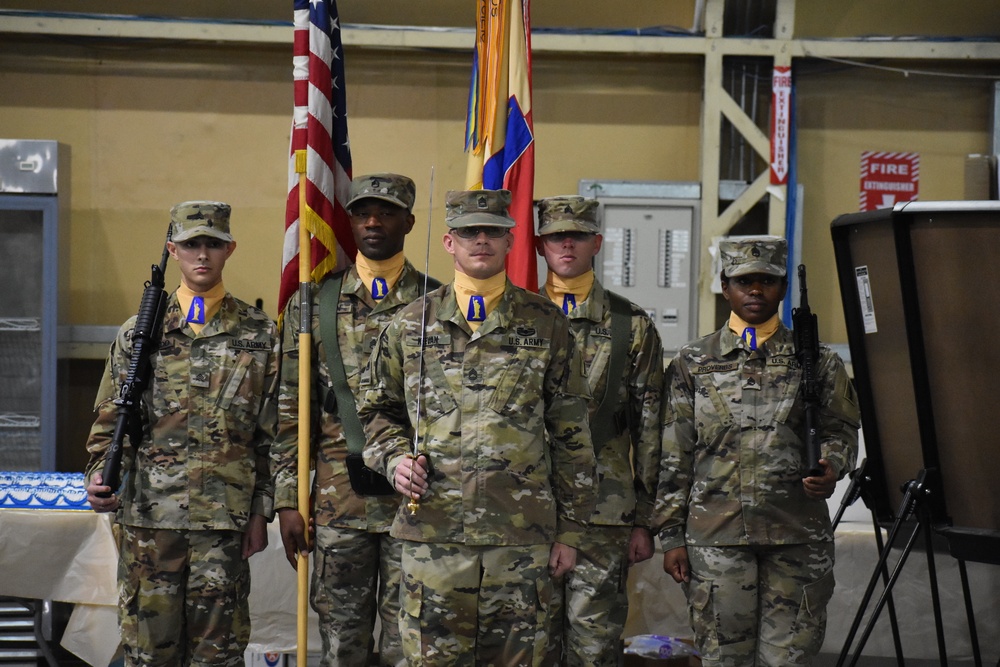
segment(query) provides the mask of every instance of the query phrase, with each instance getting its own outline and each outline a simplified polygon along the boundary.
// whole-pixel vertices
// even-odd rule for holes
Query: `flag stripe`
[[[466,149],[469,154],[466,182],[467,188],[504,189],[511,190],[512,202],[509,211],[516,222],[513,247],[507,258],[507,275],[516,285],[533,291],[537,289],[537,263],[534,245],[534,217],[533,194],[534,170],[534,145],[531,97],[530,0],[479,0],[478,6],[476,50],[473,55],[474,69],[470,84],[466,133]],[[489,11],[499,6],[501,11]]]
[[[289,153],[288,184],[278,307],[280,313],[298,288],[299,226],[304,225],[311,235],[312,280],[317,280],[336,267],[342,267],[356,254],[356,248],[344,205],[349,195],[352,167],[347,127],[343,50],[336,0],[294,0],[293,67],[293,97],[294,105]],[[300,176],[296,170],[296,151],[305,151],[306,170],[305,211],[300,211]]]

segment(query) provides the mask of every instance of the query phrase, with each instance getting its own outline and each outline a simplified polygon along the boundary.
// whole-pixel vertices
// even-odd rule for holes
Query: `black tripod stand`
[[[866,474],[867,459],[863,459],[859,466],[849,474],[851,481],[842,499],[837,512],[832,522],[832,530],[835,532],[847,508],[852,505],[860,498],[870,510],[878,554],[881,559],[885,549],[882,538],[882,534],[875,509],[876,505],[872,496],[872,478]],[[890,592],[887,599],[887,603],[895,653],[899,667],[904,667],[904,662],[900,637],[894,602]],[[888,588],[889,573],[883,558],[879,571],[883,581],[883,585]]]
[[[884,570],[889,552],[903,523],[916,513],[918,519],[878,602],[860,639],[850,665],[855,666],[881,611],[889,597],[892,589],[921,531],[925,529],[925,544],[940,662],[942,666],[948,665],[934,558],[930,537],[930,523],[928,511],[922,501],[932,492],[930,483],[935,477],[935,470],[921,469],[915,480],[911,480],[903,487],[904,495],[887,538],[886,544],[874,571],[837,662],[837,667],[842,667],[878,581],[879,576]],[[901,655],[897,643],[897,656]]]

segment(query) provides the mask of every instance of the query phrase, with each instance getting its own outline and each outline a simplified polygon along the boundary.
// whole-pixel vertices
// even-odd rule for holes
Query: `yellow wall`
[[[983,79],[959,79],[911,75],[827,65],[822,72],[814,66],[798,73],[796,93],[798,114],[798,176],[805,189],[803,205],[803,257],[809,267],[810,305],[819,314],[821,340],[836,342],[847,341],[829,225],[837,216],[858,211],[861,152],[866,151],[895,151],[919,153],[919,200],[924,201],[964,199],[964,163],[966,154],[989,152],[988,132],[991,84]],[[914,67],[914,63],[895,63],[891,66]]]
[[[226,272],[226,287],[247,301],[262,297],[265,309],[274,316],[283,225],[291,102],[291,46],[174,44],[55,38],[38,39],[5,35],[0,42],[0,138],[57,139],[72,157],[60,187],[70,206],[61,228],[64,324],[117,325],[135,311],[150,264],[158,260],[170,205],[185,199],[210,198],[231,202],[239,249]],[[813,61],[797,67],[799,178],[805,189],[804,259],[810,268],[810,295],[821,320],[820,338],[834,343],[846,341],[828,226],[836,216],[857,210],[860,153],[865,150],[915,151],[921,155],[920,199],[961,199],[964,155],[987,151],[991,84],[986,80],[909,75]],[[536,197],[577,191],[579,179],[698,180],[702,59],[689,56],[612,57],[535,53]],[[441,245],[444,191],[461,187],[466,163],[462,147],[469,67],[468,53],[347,49],[348,106],[355,174],[399,170],[418,183],[417,226],[406,251],[417,264],[423,263],[431,166],[436,171],[430,272],[439,277],[450,276],[450,262]],[[857,1],[841,3],[798,2],[796,29],[806,35],[998,32],[995,3],[975,0],[941,18],[938,3],[868,3]],[[569,16],[564,4],[535,0],[534,25],[691,26],[693,3],[646,0],[628,6],[586,0]],[[471,25],[470,0],[424,3],[394,1],[381,3],[341,0],[343,21]],[[134,12],[133,3],[52,2],[46,9]],[[273,2],[241,2],[248,19],[286,18]],[[949,63],[943,66],[960,74],[990,74],[983,64]],[[221,3],[174,3],[179,14],[222,7]],[[937,69],[941,64],[912,61],[881,64],[916,69]],[[5,5],[38,10],[41,3],[20,1]],[[171,267],[167,284],[179,279]]]
[[[0,105],[4,137],[58,140],[70,153],[69,181],[60,186],[71,198],[69,219],[63,221],[65,321],[74,324],[118,324],[135,311],[151,262],[158,260],[171,204],[187,199],[208,198],[228,201],[233,207],[233,228],[239,247],[226,271],[226,287],[245,300],[264,299],[264,308],[274,316],[283,226],[291,100],[289,49],[186,48],[179,59],[158,49],[138,55],[131,49],[66,47],[70,59],[50,56],[53,47],[21,46],[22,54],[0,49],[0,89],[20,91]],[[696,180],[701,69],[695,58],[647,61],[619,57],[573,64],[564,57],[538,57],[535,64],[536,196],[576,192],[580,178]],[[431,166],[435,171],[431,269],[436,276],[450,276],[450,259],[441,246],[444,192],[463,187],[466,160],[463,144],[469,65],[466,55],[348,50],[348,103],[354,172],[396,171],[410,175],[418,183],[417,228],[425,231]],[[422,265],[426,233],[416,231],[408,242],[408,255]],[[168,285],[179,278],[169,269]]]

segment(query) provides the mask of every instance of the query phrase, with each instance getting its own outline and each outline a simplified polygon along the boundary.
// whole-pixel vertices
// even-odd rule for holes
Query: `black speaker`
[[[1000,437],[992,412],[1000,390],[1000,347],[991,341],[1000,331],[1000,300],[992,290],[1000,287],[1000,202],[909,202],[890,209],[839,216],[831,226],[855,378],[861,407],[874,510],[880,523],[891,523],[902,497],[901,486],[923,469],[931,473],[931,494],[926,498],[934,528],[947,538],[953,555],[966,560],[1000,563]]]

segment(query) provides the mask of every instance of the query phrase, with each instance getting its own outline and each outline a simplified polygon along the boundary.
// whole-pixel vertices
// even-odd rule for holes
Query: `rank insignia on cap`
[[[192,301],[186,318],[189,323],[200,324],[205,324],[205,309],[204,298],[200,296],[195,296]]]
[[[488,202],[486,196],[480,196],[477,201],[478,208],[483,209],[488,209]]]

